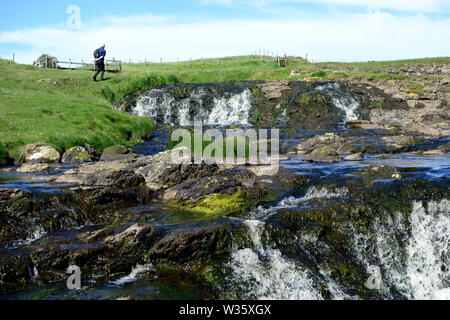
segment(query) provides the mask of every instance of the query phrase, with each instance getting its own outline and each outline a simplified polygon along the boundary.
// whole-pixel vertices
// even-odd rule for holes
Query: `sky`
[[[106,44],[108,58],[137,62],[146,60],[151,62],[183,60],[241,55],[263,52],[278,55],[308,56],[310,60],[358,61],[381,60],[444,56],[450,56],[450,0],[200,0],[188,1],[162,0],[154,1],[134,0],[120,1],[91,0],[49,1],[16,0],[0,2],[0,57],[11,59],[13,52],[18,62],[30,64],[43,53],[55,56],[60,60],[91,61],[94,50],[102,43]]]

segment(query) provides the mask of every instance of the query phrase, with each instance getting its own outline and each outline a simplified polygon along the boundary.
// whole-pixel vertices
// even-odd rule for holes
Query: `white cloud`
[[[200,0],[199,3],[199,4],[203,5],[218,4],[229,5],[233,3],[233,0]]]
[[[24,46],[30,48],[16,53],[17,61],[30,63],[41,54],[45,52],[56,56],[61,59],[68,59],[90,61],[94,50],[102,41],[106,43],[109,58],[138,61],[159,61],[160,57],[167,61],[186,60],[190,58],[213,57],[246,54],[262,49],[280,54],[303,55],[307,52],[314,59],[335,59],[372,60],[422,57],[431,56],[446,56],[450,51],[450,42],[445,40],[450,38],[450,19],[434,20],[419,14],[412,16],[399,17],[378,11],[371,11],[367,13],[351,15],[324,20],[317,18],[302,19],[254,20],[229,20],[182,23],[161,17],[144,16],[123,17],[118,25],[114,23],[103,24],[94,28],[90,25],[83,25],[82,30],[76,31],[54,28],[42,28],[0,32],[0,44],[8,44]]]
[[[450,2],[447,0],[203,0],[202,4],[221,3],[229,4],[234,3],[238,3],[252,5],[258,8],[262,8],[279,5],[286,3],[318,3],[337,6],[346,5],[360,7],[376,7],[384,9],[389,9],[407,12],[417,12],[432,13],[437,12],[444,13],[442,12],[450,13]]]

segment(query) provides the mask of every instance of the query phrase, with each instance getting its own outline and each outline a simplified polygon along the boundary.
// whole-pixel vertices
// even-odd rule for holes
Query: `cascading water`
[[[217,94],[211,88],[207,89],[200,87],[192,90],[187,97],[177,100],[168,88],[156,89],[147,92],[137,99],[136,105],[131,112],[136,115],[145,116],[152,118],[158,123],[183,126],[193,125],[195,121],[202,121],[203,124],[214,126],[214,125],[225,126],[236,124],[243,125],[248,125],[249,114],[252,108],[253,95],[249,89],[244,89],[239,92],[228,92],[224,94]]]
[[[360,102],[349,94],[344,91],[339,83],[331,83],[316,87],[316,91],[317,90],[323,91],[331,97],[332,102],[334,106],[344,111],[345,113],[345,122],[354,120],[358,120],[359,117],[358,110],[360,107]]]
[[[239,286],[240,296],[237,298],[246,299],[273,300],[319,300],[323,299],[319,291],[314,287],[314,283],[309,274],[308,270],[284,258],[279,250],[264,247],[261,241],[264,223],[260,221],[250,220],[245,221],[245,222],[250,231],[251,238],[254,248],[248,248],[237,250],[233,252],[230,264],[233,270],[233,282]]]
[[[328,199],[345,197],[349,191],[345,188],[338,188],[332,191],[311,187],[303,198],[287,197],[274,206],[266,209],[260,207],[251,212],[251,219],[259,220],[245,220],[244,222],[248,228],[252,244],[252,248],[234,249],[229,265],[232,269],[231,283],[239,294],[235,298],[267,300],[324,300],[323,293],[319,290],[320,284],[319,279],[300,263],[284,257],[280,251],[264,244],[262,240],[265,225],[264,221],[278,210],[297,207],[303,203],[316,199]],[[350,299],[351,297],[345,294],[333,280],[329,278],[325,271],[320,270],[322,278],[326,280],[327,289],[333,299]],[[306,236],[298,242],[317,241]]]
[[[413,299],[450,299],[450,271],[447,267],[450,263],[450,200],[443,200],[439,202],[430,202],[426,204],[414,201],[412,211],[409,215],[397,214],[393,217],[386,214],[376,218],[368,233],[354,233],[353,245],[350,249],[355,258],[353,264],[365,266],[368,276],[376,275],[377,269],[380,277],[379,287],[369,287],[370,276],[365,285],[374,290],[379,296],[388,299],[396,298]],[[356,298],[346,292],[344,285],[317,264],[319,275],[303,264],[301,260],[285,257],[277,247],[277,239],[268,239],[269,235],[265,232],[266,220],[281,210],[312,206],[316,200],[348,201],[348,188],[338,188],[331,190],[324,188],[311,187],[303,198],[287,197],[272,207],[266,208],[260,207],[251,211],[249,219],[244,221],[249,231],[251,245],[245,248],[236,248],[233,252],[228,265],[232,269],[231,276],[234,298],[255,299],[323,299],[331,297],[333,299],[352,299]],[[306,234],[296,238],[294,245],[304,247],[308,243],[318,243],[319,238]],[[324,290],[329,293],[324,296]]]
[[[450,272],[448,268],[450,261],[450,201],[444,200],[438,202],[429,202],[427,206],[420,202],[414,202],[412,211],[408,219],[399,214],[393,219],[388,219],[384,221],[377,220],[372,229],[377,236],[374,242],[367,234],[359,234],[355,239],[355,248],[361,261],[369,268],[374,266],[379,268],[382,272],[382,290],[390,299],[396,291],[406,299],[429,299],[450,300]]]

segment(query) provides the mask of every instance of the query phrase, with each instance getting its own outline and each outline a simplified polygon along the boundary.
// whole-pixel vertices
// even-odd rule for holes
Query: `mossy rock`
[[[200,200],[189,200],[181,201],[173,200],[166,203],[169,208],[189,217],[202,217],[211,218],[228,215],[237,212],[250,208],[263,202],[272,201],[273,197],[264,189],[253,190],[249,190],[243,187],[239,187],[235,193],[231,194],[214,193]]]
[[[64,154],[61,162],[64,163],[68,164],[77,163],[92,162],[90,155],[88,153],[85,148],[77,146],[78,147],[73,147],[67,150]]]
[[[124,146],[111,146],[113,147],[106,148],[103,152],[100,160],[103,161],[108,161],[123,160],[131,158],[137,157],[137,154],[132,150]]]
[[[50,164],[59,162],[60,158],[60,154],[54,146],[49,144],[43,143],[35,143],[33,144],[29,144],[24,147],[21,152],[20,157],[20,162],[41,163],[46,163]]]

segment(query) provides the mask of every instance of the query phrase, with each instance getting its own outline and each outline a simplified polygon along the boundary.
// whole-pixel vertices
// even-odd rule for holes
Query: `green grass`
[[[149,136],[154,128],[151,120],[133,116],[117,110],[112,106],[113,102],[120,101],[123,96],[138,91],[150,89],[165,83],[191,82],[197,83],[252,80],[301,80],[315,75],[327,79],[347,77],[359,77],[371,79],[398,79],[415,78],[411,76],[386,74],[388,69],[402,66],[406,63],[415,64],[450,63],[450,57],[394,61],[358,63],[322,63],[312,64],[299,57],[288,57],[288,67],[280,68],[272,57],[240,56],[226,58],[197,60],[190,62],[166,63],[124,64],[122,72],[116,74],[106,73],[108,81],[97,83],[92,82],[92,70],[66,70],[42,69],[31,66],[15,64],[0,58],[0,146],[0,157],[5,157],[5,153],[12,157],[17,158],[21,147],[29,143],[44,142],[54,144],[61,152],[70,147],[89,143],[99,151],[114,144],[132,145]],[[290,76],[294,69],[298,75]],[[255,112],[254,117],[259,117]]]
[[[8,160],[9,160],[9,156],[8,152],[3,144],[0,141],[0,166],[7,164]]]
[[[159,84],[159,79],[154,83],[145,82],[149,77],[134,77],[123,75],[112,76],[116,78],[102,83],[93,83],[91,72],[82,70],[70,71],[47,69],[40,69],[31,66],[12,64],[0,59],[0,162],[5,156],[5,148],[10,156],[17,159],[23,146],[30,143],[43,142],[53,144],[61,152],[73,146],[83,146],[87,142],[100,152],[105,148],[115,144],[131,146],[150,136],[154,126],[152,121],[147,118],[135,117],[114,108],[111,103],[123,93],[129,92],[142,85],[155,86]]]

